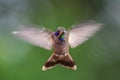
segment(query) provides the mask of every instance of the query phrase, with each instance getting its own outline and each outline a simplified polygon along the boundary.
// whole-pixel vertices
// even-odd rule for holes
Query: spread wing
[[[51,49],[53,45],[53,41],[52,32],[48,30],[45,28],[41,28],[29,27],[23,26],[17,29],[17,30],[13,32],[14,35],[24,40],[25,40],[25,41],[37,46],[42,47],[49,50]]]
[[[99,30],[102,24],[92,21],[89,21],[89,22],[74,26],[69,30],[69,41],[68,41],[71,48],[75,48],[77,46],[81,44],[87,40],[88,40],[88,38],[92,36],[97,30]]]

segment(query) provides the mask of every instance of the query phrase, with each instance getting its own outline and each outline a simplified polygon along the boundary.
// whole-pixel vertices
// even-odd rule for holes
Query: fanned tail
[[[75,70],[78,68],[76,67],[75,63],[72,58],[69,54],[63,55],[62,56],[60,55],[61,56],[54,54],[53,54],[44,65],[42,68],[43,71],[45,71],[45,70],[53,68],[56,64],[60,64],[64,66],[65,67]]]

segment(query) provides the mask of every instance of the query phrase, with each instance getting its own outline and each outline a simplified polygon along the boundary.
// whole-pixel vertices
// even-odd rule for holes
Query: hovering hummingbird
[[[63,27],[58,27],[56,31],[54,32],[53,32],[48,29],[40,27],[42,28],[29,27],[31,26],[27,27],[25,26],[19,27],[15,32],[14,30],[13,34],[19,37],[27,42],[28,42],[34,45],[45,48],[45,49],[49,50],[53,49],[53,53],[47,61],[42,68],[43,71],[45,71],[45,70],[53,68],[56,64],[60,64],[65,67],[75,70],[77,69],[76,65],[69,53],[69,47],[74,48],[86,41],[90,37],[97,31],[100,29],[101,25],[101,24],[94,21],[88,21],[88,22],[81,24],[76,25],[71,28],[68,30],[67,30]]]

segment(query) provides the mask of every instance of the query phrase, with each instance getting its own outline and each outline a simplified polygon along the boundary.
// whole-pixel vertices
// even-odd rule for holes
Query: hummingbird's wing
[[[53,41],[52,32],[49,30],[45,28],[39,28],[31,27],[21,26],[21,27],[17,29],[17,30],[13,32],[14,35],[24,40],[25,40],[25,41],[37,46],[42,47],[49,50],[51,49],[53,45]]]
[[[77,46],[81,44],[87,40],[88,40],[88,38],[92,36],[98,29],[99,31],[99,27],[100,28],[102,24],[101,23],[93,22],[95,21],[90,21],[88,22],[74,26],[69,30],[69,39],[68,40],[70,41],[68,41],[71,48],[75,48]]]

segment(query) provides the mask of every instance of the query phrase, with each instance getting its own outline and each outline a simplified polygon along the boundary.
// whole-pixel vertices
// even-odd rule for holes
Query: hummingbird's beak
[[[62,32],[61,30],[58,36],[59,37],[63,34],[63,30]]]

